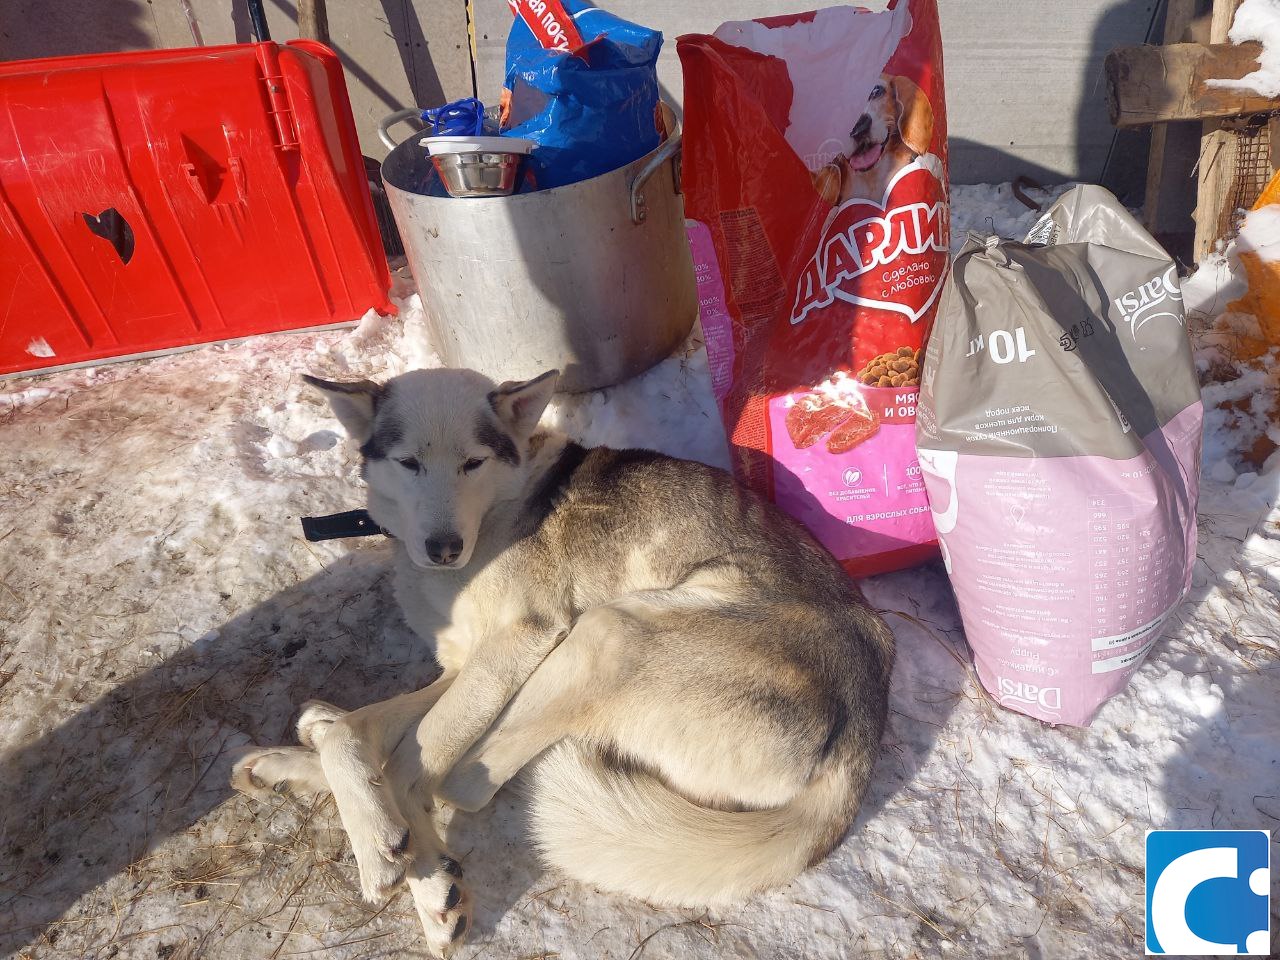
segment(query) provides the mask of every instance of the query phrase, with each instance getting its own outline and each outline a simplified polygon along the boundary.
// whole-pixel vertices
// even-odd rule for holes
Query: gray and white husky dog
[[[370,516],[395,539],[395,593],[410,627],[431,644],[444,673],[429,687],[349,712],[315,701],[304,706],[297,729],[303,746],[254,750],[238,762],[232,783],[243,791],[331,792],[354,851],[364,895],[374,903],[407,882],[433,954],[444,957],[465,937],[472,907],[459,864],[446,853],[430,812],[440,804],[477,811],[522,770],[534,842],[547,862],[579,881],[657,904],[705,907],[722,904],[787,881],[828,854],[850,828],[866,790],[885,722],[894,644],[891,632],[834,559],[797,523],[717,469],[643,450],[586,449],[537,426],[556,384],[555,372],[525,382],[496,384],[471,370],[409,372],[386,383],[333,383],[310,377],[362,451]]]

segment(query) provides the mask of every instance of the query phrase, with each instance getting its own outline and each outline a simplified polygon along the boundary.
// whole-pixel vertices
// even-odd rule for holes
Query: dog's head
[[[850,132],[851,148],[847,163],[853,170],[868,170],[878,162],[895,135],[916,155],[927,153],[932,139],[933,127],[933,112],[927,98],[916,84],[906,77],[883,75],[871,90],[867,105]]]
[[[331,382],[307,375],[303,378],[325,394],[336,417],[359,445],[364,462],[361,470],[369,488],[368,510],[376,523],[402,541],[411,561],[420,568],[461,568],[469,562],[479,537],[482,523],[494,503],[518,496],[523,488],[532,435],[554,391],[558,374],[554,370],[527,382],[495,383],[474,371],[438,369],[409,372],[381,385],[365,380],[349,383]]]

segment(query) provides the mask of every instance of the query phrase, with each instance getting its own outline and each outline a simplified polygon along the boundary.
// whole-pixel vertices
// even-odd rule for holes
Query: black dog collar
[[[361,509],[319,517],[302,517],[301,522],[306,540],[312,542],[343,538],[385,535],[385,531],[374,522],[366,510]]]

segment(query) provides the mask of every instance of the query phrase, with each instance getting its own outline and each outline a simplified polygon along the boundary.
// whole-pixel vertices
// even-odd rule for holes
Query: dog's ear
[[[890,82],[897,105],[897,121],[899,136],[914,154],[921,155],[928,153],[933,135],[934,119],[931,104],[918,85],[906,77],[896,76]]]
[[[834,161],[825,165],[817,171],[811,173],[814,187],[823,203],[834,206],[839,198],[843,172],[840,164]]]
[[[531,380],[520,382],[506,381],[488,395],[489,403],[501,421],[519,437],[526,438],[532,434],[541,416],[555,391],[559,375],[559,370],[551,370]]]
[[[304,374],[302,380],[322,391],[327,398],[333,412],[351,437],[359,444],[365,443],[371,436],[376,405],[383,388],[368,379],[352,382],[334,382]]]

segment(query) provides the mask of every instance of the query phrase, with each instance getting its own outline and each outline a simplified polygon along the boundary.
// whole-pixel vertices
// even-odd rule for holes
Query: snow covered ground
[[[330,801],[261,803],[233,794],[225,784],[234,751],[248,743],[289,743],[296,706],[313,695],[351,707],[423,684],[434,671],[388,598],[384,547],[374,540],[305,544],[297,518],[362,506],[357,459],[300,373],[381,378],[432,361],[415,298],[396,319],[368,318],[354,331],[272,336],[155,360],[0,383],[0,831],[0,954],[46,958],[354,958],[420,955],[417,919],[405,893],[380,910],[360,903],[353,864]],[[899,638],[891,721],[871,793],[855,830],[829,859],[785,888],[713,914],[660,910],[588,890],[542,870],[523,838],[521,799],[508,790],[483,814],[455,817],[450,836],[478,899],[476,929],[461,958],[686,958],[1129,957],[1142,954],[1144,831],[1150,827],[1280,827],[1280,508],[1280,465],[1245,462],[1264,426],[1248,406],[1277,383],[1263,362],[1225,385],[1212,386],[1194,591],[1127,690],[1087,729],[1051,728],[996,706],[977,684],[945,576],[937,566],[871,579],[864,586]],[[697,338],[638,381],[557,408],[559,422],[588,443],[644,444],[722,464],[727,458]],[[958,242],[968,228],[1020,235],[1035,217],[1004,188],[955,187],[953,226]],[[1187,294],[1203,329],[1223,310],[1233,271],[1229,258],[1213,260]],[[1224,364],[1208,337],[1200,357],[1206,372]]]

